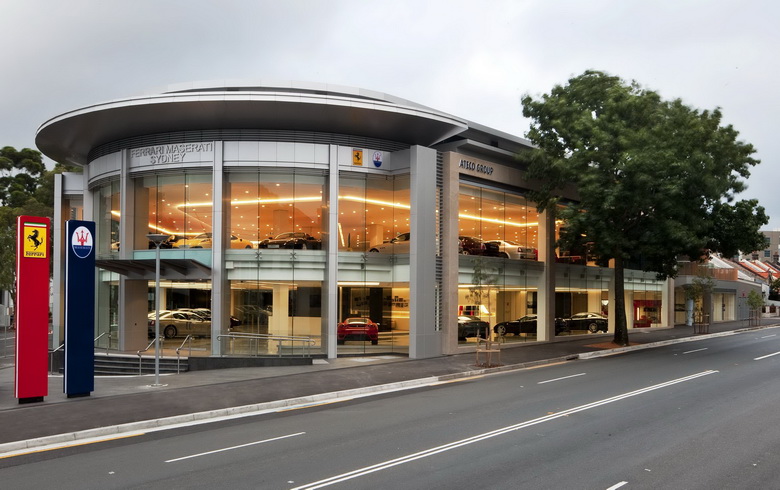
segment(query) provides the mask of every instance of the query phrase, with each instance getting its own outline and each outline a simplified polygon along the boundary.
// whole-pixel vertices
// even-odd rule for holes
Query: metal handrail
[[[60,346],[52,350],[49,350],[48,355],[49,353],[49,373],[53,375],[53,354],[56,352],[64,349],[65,345],[63,342]]]
[[[189,352],[187,357],[191,357],[192,346],[192,342],[193,338],[191,335],[187,335],[180,346],[176,348],[177,362],[177,375],[180,371],[180,352],[184,347],[185,343],[188,343]]]
[[[293,350],[295,342],[302,342],[304,349],[304,353],[300,356],[305,357],[310,357],[310,345],[317,343],[311,337],[305,336],[286,336],[266,334],[238,333],[232,333],[228,334],[222,334],[217,336],[217,340],[220,341],[224,338],[235,339],[260,340],[277,341],[277,347],[278,357],[282,357],[282,342],[289,342],[293,343]]]
[[[112,338],[112,336],[110,332],[103,332],[94,339],[94,343],[97,344],[98,340],[107,335],[108,339],[108,341],[106,344],[105,350],[106,352],[106,356],[110,355],[109,354],[110,342]]]
[[[147,352],[155,343],[156,338],[147,345],[145,349],[139,350],[138,349],[137,354],[139,358],[139,375],[143,374],[142,373],[142,353]],[[159,339],[161,346],[164,340],[164,336],[160,335]],[[161,349],[162,351],[162,346]]]

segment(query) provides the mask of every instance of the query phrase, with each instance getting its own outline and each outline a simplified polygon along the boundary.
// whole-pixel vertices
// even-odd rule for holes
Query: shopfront
[[[161,245],[161,329],[169,345],[179,344],[190,334],[197,356],[278,355],[281,343],[258,341],[257,335],[305,339],[311,352],[327,356],[393,354],[421,358],[472,350],[477,336],[464,331],[461,319],[470,317],[486,326],[479,335],[497,335],[497,325],[508,324],[498,335],[508,343],[551,340],[558,334],[556,320],[591,311],[610,317],[611,271],[553,247],[561,224],[527,198],[532,185],[513,158],[528,142],[388,95],[349,89],[291,85],[287,87],[188,87],[149,98],[134,98],[66,113],[43,124],[36,142],[48,157],[82,165],[85,173],[61,176],[61,189],[81,188],[81,202],[64,192],[57,197],[58,222],[77,216],[96,221],[99,262],[96,333],[110,334],[112,349],[133,351],[147,346],[154,303],[154,247],[146,236],[152,232],[169,236]],[[637,328],[667,324],[660,287],[628,290]],[[369,320],[373,333],[343,335],[345,322],[358,323],[358,319]],[[61,293],[61,271],[55,273],[55,297]],[[566,335],[587,333],[568,329]]]

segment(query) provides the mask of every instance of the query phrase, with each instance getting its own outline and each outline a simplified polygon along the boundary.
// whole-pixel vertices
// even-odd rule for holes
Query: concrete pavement
[[[542,343],[529,342],[514,346],[505,345],[501,353],[502,366],[488,369],[476,367],[474,352],[429,359],[413,360],[395,355],[380,355],[364,358],[318,359],[310,366],[262,367],[188,372],[160,377],[161,387],[151,387],[154,376],[96,377],[93,395],[81,398],[68,398],[62,392],[62,376],[50,376],[49,394],[43,402],[20,405],[13,395],[13,366],[0,358],[0,456],[11,451],[29,450],[53,443],[65,443],[103,435],[120,434],[133,430],[146,430],[174,424],[314,402],[340,397],[363,395],[384,390],[425,385],[444,380],[481,374],[487,371],[501,371],[639,349],[676,342],[693,341],[715,335],[729,335],[760,328],[780,326],[780,318],[763,318],[761,327],[749,327],[745,321],[719,323],[711,326],[709,335],[694,335],[692,327],[681,326],[650,330],[631,330],[630,335],[631,347],[606,350],[595,345],[611,341],[612,334],[584,335]]]

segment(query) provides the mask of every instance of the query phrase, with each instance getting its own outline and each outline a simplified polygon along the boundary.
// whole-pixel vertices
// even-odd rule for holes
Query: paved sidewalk
[[[26,440],[26,447],[34,447],[51,440],[50,436],[201,412],[220,411],[236,407],[310,397],[349,390],[371,391],[375,387],[392,383],[409,383],[426,378],[455,378],[479,373],[483,369],[475,366],[474,352],[430,359],[416,360],[390,355],[365,358],[346,358],[318,360],[310,366],[265,367],[199,371],[160,377],[161,387],[151,387],[155,376],[96,377],[95,390],[90,397],[68,398],[62,392],[62,376],[50,376],[49,394],[41,403],[21,404],[13,397],[13,366],[0,362],[0,454]],[[594,356],[604,351],[593,345],[612,341],[612,334],[598,334],[541,343],[528,343],[511,347],[507,344],[501,351],[502,366],[491,370],[516,369],[533,365]],[[628,350],[651,346],[658,342],[686,341],[705,336],[693,334],[693,327],[679,327],[650,330],[632,330],[629,335],[631,342],[637,346],[617,350]],[[710,334],[724,334],[758,328],[741,321],[711,325]],[[761,327],[780,326],[780,318],[764,318]]]

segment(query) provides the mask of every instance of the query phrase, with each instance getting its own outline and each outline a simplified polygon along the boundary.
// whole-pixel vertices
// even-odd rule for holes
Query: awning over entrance
[[[139,260],[127,259],[122,259],[118,260],[96,260],[96,266],[100,268],[126,276],[129,279],[138,279],[155,280],[155,259],[143,259]],[[161,274],[161,278],[168,279],[210,279],[211,275],[211,268],[193,259],[160,259]]]

